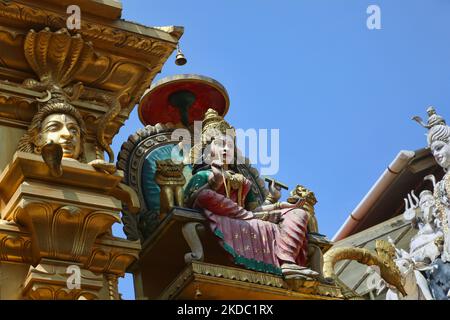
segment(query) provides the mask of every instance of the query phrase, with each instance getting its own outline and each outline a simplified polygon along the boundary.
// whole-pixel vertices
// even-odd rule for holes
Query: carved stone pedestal
[[[189,300],[193,299],[212,300],[230,300],[238,298],[248,300],[343,300],[344,296],[340,288],[334,285],[325,284],[312,280],[295,280],[287,281],[279,276],[237,268],[200,262],[193,262],[186,267],[179,275],[164,291],[159,298],[163,300],[170,299],[174,299]]]
[[[339,300],[347,298],[345,293],[339,286],[315,280],[304,280],[297,279],[287,280],[280,276],[238,268],[226,254],[207,224],[206,219],[199,212],[189,209],[175,207],[166,217],[148,240],[144,243],[139,261],[133,264],[129,269],[134,272],[135,279],[136,295],[138,299],[247,299],[251,300],[268,299],[296,299]],[[329,245],[318,234],[312,234],[310,240],[320,249]]]
[[[42,299],[51,300],[66,300],[89,299],[99,299],[99,290],[103,287],[104,281],[102,274],[96,274],[88,270],[82,268],[82,266],[68,262],[63,262],[52,260],[43,259],[40,264],[35,267],[31,267],[24,284],[23,296],[29,299],[38,300]]]
[[[40,156],[18,152],[0,177],[1,212],[0,239],[4,239],[0,248],[0,261],[29,263],[31,266],[23,282],[23,297],[27,299],[118,299],[117,277],[122,276],[129,265],[137,258],[140,247],[139,243],[113,237],[110,232],[112,224],[120,221],[121,202],[113,196],[124,191],[116,192],[122,177],[97,172],[91,166],[71,160],[62,160],[63,174],[59,179],[52,178],[45,163]],[[3,297],[0,293],[1,298],[6,299],[15,297]]]

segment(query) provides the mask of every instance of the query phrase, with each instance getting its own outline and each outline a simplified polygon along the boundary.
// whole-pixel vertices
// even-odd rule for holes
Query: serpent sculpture
[[[395,248],[389,242],[382,240],[377,240],[376,243],[376,254],[375,254],[368,250],[363,248],[350,248],[348,247],[334,248],[325,253],[324,260],[323,274],[326,279],[332,281],[338,279],[334,271],[334,267],[336,263],[342,260],[353,260],[368,266],[377,265],[380,269],[380,276],[388,283],[396,288],[402,295],[406,296],[406,293],[402,283],[402,277],[400,271],[394,261],[395,255]]]

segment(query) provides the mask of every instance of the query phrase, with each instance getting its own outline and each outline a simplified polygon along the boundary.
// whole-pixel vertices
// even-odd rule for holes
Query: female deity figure
[[[193,176],[185,189],[185,198],[187,206],[201,210],[209,221],[211,229],[220,240],[223,247],[233,257],[236,264],[242,265],[249,269],[283,275],[288,278],[317,278],[318,273],[306,267],[308,247],[307,238],[309,215],[303,208],[305,204],[305,198],[297,197],[296,203],[278,202],[281,193],[272,185],[270,189],[271,193],[262,205],[258,206],[255,195],[252,190],[252,182],[237,171],[237,151],[235,143],[235,130],[221,117],[213,109],[209,109],[203,122],[201,144],[194,147],[191,151],[191,161],[194,161]]]

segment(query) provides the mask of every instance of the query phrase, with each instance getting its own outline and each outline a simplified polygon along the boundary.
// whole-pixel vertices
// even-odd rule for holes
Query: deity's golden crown
[[[202,158],[203,149],[207,144],[211,142],[214,137],[220,134],[226,134],[230,135],[235,136],[235,130],[223,117],[219,115],[217,111],[211,108],[209,108],[206,113],[203,121],[202,122],[202,129],[201,142],[194,145],[191,149],[189,155],[189,160],[191,164],[195,164],[198,160]]]
[[[217,111],[211,108],[206,112],[204,119],[202,123],[202,143],[208,143],[215,136],[219,134],[226,134],[230,135],[235,136],[235,129],[226,121],[225,121],[223,117],[219,115]]]

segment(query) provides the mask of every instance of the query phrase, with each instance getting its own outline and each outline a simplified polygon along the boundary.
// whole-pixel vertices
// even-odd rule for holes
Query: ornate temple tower
[[[116,281],[137,258],[141,247],[139,242],[112,237],[111,225],[119,221],[123,203],[129,212],[135,212],[141,207],[135,192],[122,183],[123,172],[115,169],[114,158],[110,143],[147,87],[176,47],[184,29],[179,27],[146,27],[120,19],[122,7],[120,1],[75,0],[9,1],[0,0],[0,135],[2,143],[0,157],[0,277],[0,299],[120,299]],[[66,13],[69,5],[77,5],[82,18],[77,22],[76,10],[71,14]],[[103,157],[105,151],[108,155],[108,163]]]
[[[140,240],[142,247],[139,258],[128,270],[134,274],[136,299],[346,299],[354,296],[333,283],[325,281],[320,275],[322,268],[322,254],[332,246],[324,235],[319,234],[313,206],[317,201],[313,192],[299,185],[292,191],[288,200],[292,203],[278,202],[279,197],[271,195],[257,169],[251,166],[248,160],[236,165],[231,174],[234,180],[228,184],[227,197],[214,193],[216,198],[208,203],[213,206],[227,207],[222,216],[231,215],[234,210],[243,210],[244,201],[248,210],[261,206],[262,215],[248,211],[245,219],[230,217],[229,222],[235,224],[232,236],[226,227],[223,233],[211,226],[209,217],[201,207],[192,207],[188,196],[203,188],[208,189],[208,183],[201,185],[201,178],[209,169],[200,172],[191,160],[197,151],[205,150],[198,141],[205,141],[204,128],[222,129],[231,128],[224,118],[228,111],[230,102],[226,89],[217,81],[208,77],[192,74],[181,74],[164,78],[153,84],[140,101],[138,112],[140,119],[145,126],[129,137],[122,147],[118,157],[118,168],[124,171],[124,183],[138,194],[141,207],[136,215],[124,209],[124,230],[129,240]],[[293,208],[291,230],[295,230],[302,257],[302,267],[290,265],[283,270],[275,259],[263,258],[262,252],[266,257],[272,255],[275,248],[264,245],[266,234],[274,237],[273,241],[295,241],[282,231],[284,227],[274,221],[268,221],[267,217],[289,206]],[[242,191],[244,187],[233,187],[243,180],[250,189],[247,194],[251,193],[251,205],[241,194],[232,199],[232,192]],[[309,222],[307,227],[296,218],[307,217]],[[232,239],[242,238],[242,246]],[[180,132],[184,132],[182,141],[178,140]],[[226,240],[235,246],[223,245]],[[185,151],[176,159],[179,150]],[[284,215],[285,227],[289,218]],[[200,121],[202,128],[195,127]],[[300,203],[298,208],[294,203]],[[251,251],[255,254],[245,254]]]
[[[216,80],[197,74],[180,74],[164,78],[153,84],[141,99],[138,110],[140,119],[145,126],[134,133],[123,143],[116,166],[124,172],[123,183],[136,192],[141,204],[137,214],[124,207],[123,214],[124,230],[129,240],[140,240],[142,247],[139,258],[127,269],[134,274],[136,299],[240,299],[244,300],[285,299],[299,299],[334,300],[363,298],[339,280],[334,271],[336,264],[343,260],[355,260],[363,264],[379,266],[382,276],[389,284],[402,290],[399,272],[392,260],[392,246],[386,241],[376,242],[376,253],[366,249],[348,247],[330,249],[333,245],[319,230],[314,207],[317,202],[314,192],[301,185],[294,186],[285,202],[281,200],[281,188],[288,189],[284,184],[269,177],[264,178],[238,150],[236,142],[236,130],[225,119],[230,104],[227,90]]]
[[[379,265],[392,285],[398,284],[398,274],[389,269],[392,248],[381,242],[377,246],[378,258],[366,250],[329,250],[332,244],[319,232],[314,210],[316,199],[313,192],[300,185],[295,187],[286,201],[280,201],[282,184],[272,178],[268,189],[256,169],[246,161],[229,166],[223,162],[208,166],[188,164],[184,153],[176,164],[173,151],[185,146],[173,136],[177,128],[194,135],[189,159],[208,149],[227,157],[228,149],[219,145],[204,128],[218,129],[224,142],[235,139],[224,131],[234,128],[224,120],[230,104],[226,89],[215,80],[199,75],[179,75],[162,79],[144,92],[178,44],[183,32],[181,27],[147,27],[120,19],[122,7],[119,0],[0,0],[0,216],[0,299],[119,299],[118,278],[129,272],[134,273],[136,296],[141,299],[352,299],[358,296],[333,278],[334,265],[343,258]],[[111,141],[138,102],[141,121],[145,124],[123,144],[116,163]],[[111,227],[122,219],[127,239],[113,237]],[[195,141],[195,121],[202,121],[200,142]],[[179,54],[176,63],[185,63],[185,59]]]

